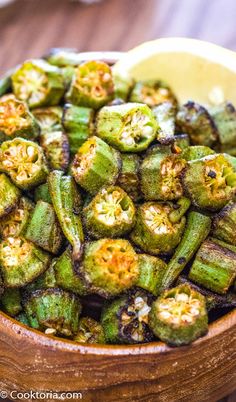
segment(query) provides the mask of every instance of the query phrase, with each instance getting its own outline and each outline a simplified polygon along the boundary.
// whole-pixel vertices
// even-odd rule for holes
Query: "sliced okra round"
[[[164,102],[170,102],[173,106],[177,107],[177,100],[174,94],[168,85],[164,81],[158,80],[148,80],[144,81],[140,81],[135,84],[130,96],[130,102],[137,102],[144,103],[151,107],[153,107],[163,103]]]
[[[96,132],[99,137],[122,152],[141,152],[146,149],[147,149],[151,142],[155,139],[157,130],[157,122],[150,108],[146,105],[139,103],[126,103],[115,106],[104,106],[98,113],[96,123]]]
[[[51,197],[50,195],[48,183],[46,183],[48,182],[44,183],[35,188],[34,193],[34,201],[36,202],[40,200],[44,201],[48,203],[52,203]]]
[[[26,228],[30,218],[32,212],[34,208],[34,204],[26,197],[22,197],[17,205],[13,210],[13,211],[1,219],[0,224],[0,234],[2,238],[11,237],[17,237],[24,234]]]
[[[11,288],[7,289],[6,288],[1,298],[1,305],[3,309],[3,311],[12,316],[18,315],[22,310],[21,298],[21,294],[19,289],[15,288],[9,289]]]
[[[207,239],[201,246],[197,253],[189,274],[189,278],[194,282],[200,285],[217,293],[222,294],[226,293],[231,285],[234,283],[236,276],[236,252],[231,251],[222,241],[220,245],[212,239]]]
[[[135,289],[127,295],[122,296],[111,303],[104,308],[101,321],[105,335],[105,338],[108,343],[123,343],[130,344],[150,342],[153,338],[153,334],[149,327],[149,314],[151,310],[151,305],[153,300],[152,296],[143,290],[137,290]]]
[[[84,222],[88,233],[93,237],[98,238],[105,237],[112,238],[124,235],[131,230],[135,222],[135,207],[131,199],[124,190],[117,186],[110,186],[112,187],[103,188],[83,210]]]
[[[26,140],[22,138],[15,138],[15,139],[3,142],[0,149],[0,170],[9,175],[14,183],[20,188],[24,190],[30,189],[46,181],[48,173],[48,169],[45,158],[41,147],[34,142]]]
[[[25,61],[12,75],[12,85],[15,96],[19,99],[27,102],[30,108],[45,106],[53,106],[58,104],[64,93],[64,86],[62,74],[58,68],[49,64],[45,61],[40,59]]]
[[[36,119],[40,127],[41,131],[41,133],[47,133],[53,131],[58,131],[61,129],[62,121],[62,117],[63,111],[61,107],[59,106],[52,106],[50,107],[46,107],[34,109],[32,113]]]
[[[75,272],[75,263],[73,257],[72,248],[68,247],[56,261],[55,260],[54,269],[57,286],[61,288],[72,292],[82,296],[87,293],[86,287],[79,276]]]
[[[2,273],[4,284],[7,287],[22,287],[31,282],[46,270],[50,262],[50,258],[49,254],[37,247],[32,242],[28,241],[22,237],[9,237],[1,241],[0,246],[0,269]]]
[[[196,145],[194,146],[190,146],[183,150],[181,157],[187,161],[189,161],[203,158],[204,157],[210,155],[215,154],[215,151],[208,147],[203,145]]]
[[[229,101],[211,108],[210,111],[211,115],[213,118],[218,130],[220,146],[220,151],[230,153],[228,154],[236,155],[236,111],[234,106]]]
[[[140,167],[141,185],[141,189],[145,200],[175,200],[182,197],[183,193],[183,189],[181,181],[181,174],[186,165],[186,161],[181,156],[170,153],[169,147],[154,147],[147,155],[144,159]]]
[[[8,176],[3,173],[0,173],[0,218],[2,218],[9,214],[10,212],[14,210],[18,203],[20,198],[21,194],[20,190],[14,185],[8,177]]]
[[[39,133],[39,126],[35,118],[30,112],[26,103],[18,100],[13,94],[9,94],[0,98],[0,141],[3,141],[17,137],[23,137],[27,139],[33,139],[37,137]]]
[[[62,246],[63,240],[63,234],[60,227],[56,214],[52,205],[41,200],[37,202],[37,203],[32,213],[32,215],[28,223],[27,228],[25,234],[25,238],[43,249],[52,253],[53,254],[57,254]]]
[[[121,154],[122,165],[120,173],[117,182],[118,185],[126,191],[133,201],[139,201],[142,197],[140,189],[140,179],[139,175],[140,159],[138,155],[134,154]]]
[[[176,108],[173,104],[173,103],[167,101],[160,104],[152,109],[154,115],[156,119],[158,124],[157,135],[157,140],[162,144],[169,144],[174,142],[175,136],[174,137],[175,131],[175,126]]]
[[[187,166],[182,175],[182,182],[186,194],[191,200],[194,205],[200,208],[211,210],[218,210],[224,207],[233,197],[236,191],[236,175],[231,164],[228,161],[223,154],[213,154],[200,159],[189,161]]]
[[[159,258],[146,254],[138,254],[139,268],[139,277],[137,283],[136,281],[136,286],[142,288],[156,296],[157,296],[159,287],[161,283],[162,278],[167,266],[165,262]]]
[[[188,285],[182,285],[166,291],[153,303],[150,315],[150,326],[157,337],[171,345],[176,346],[187,345],[208,332],[208,318],[206,308],[205,298],[198,292],[194,290]]]
[[[72,154],[75,154],[85,141],[93,134],[94,126],[93,122],[94,118],[94,113],[93,109],[86,107],[78,106],[70,104],[66,104],[64,107],[62,120],[64,128],[68,137],[70,146],[70,150]]]
[[[80,303],[77,297],[73,294],[57,288],[50,288],[52,289],[38,290],[30,294],[24,301],[24,306],[30,326],[45,332],[47,334],[56,335],[60,335],[68,337],[72,337],[77,333],[78,329],[79,315],[80,315],[81,307]]]
[[[143,250],[148,253],[156,255],[163,253],[171,253],[179,243],[183,234],[184,229],[185,227],[186,219],[183,215],[179,221],[174,223],[170,220],[170,216],[175,208],[175,204],[170,202],[169,203],[147,202],[138,208],[136,220],[136,224],[130,236],[133,242]]]
[[[97,321],[90,317],[84,317],[80,319],[78,331],[74,338],[74,341],[81,343],[94,344],[105,344],[105,338],[103,328],[101,324]]]
[[[202,106],[195,102],[189,101],[180,108],[177,114],[176,122],[177,126],[180,131],[188,134],[190,138],[193,145],[205,145],[210,147],[217,141],[218,137],[218,131],[213,119],[207,110]]]
[[[236,229],[235,231],[236,225],[236,203],[231,201],[217,214],[214,216],[213,221],[213,231],[212,229],[213,236],[217,238],[235,246],[236,246]]]
[[[81,264],[77,269],[78,274],[79,274],[84,282],[89,288],[91,293],[96,293],[108,298],[116,295],[132,287],[136,282],[139,274],[138,257],[130,243],[126,240],[122,239],[100,239],[100,240],[89,243],[85,246],[84,254],[84,258]]]
[[[71,170],[74,178],[78,184],[88,192],[95,195],[102,187],[114,184],[119,174],[121,162],[119,154],[105,142],[96,136],[93,136],[84,143],[79,149],[74,159]]]
[[[101,61],[89,61],[79,65],[76,69],[69,89],[67,93],[67,100],[73,104],[80,106],[90,107],[94,109],[99,109],[114,98],[114,85],[111,68],[110,69],[109,65]]]

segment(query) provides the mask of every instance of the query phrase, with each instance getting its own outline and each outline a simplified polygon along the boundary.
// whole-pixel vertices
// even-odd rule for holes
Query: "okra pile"
[[[236,276],[236,111],[230,100],[221,104],[201,105],[191,100],[181,106],[170,87],[158,77],[154,80],[135,82],[125,71],[119,75],[104,61],[84,61],[79,53],[61,49],[52,51],[43,59],[27,60],[0,80],[0,300],[1,310],[23,324],[53,336],[62,337],[86,344],[132,344],[149,342],[158,339],[172,346],[187,345],[208,332],[208,319],[236,306],[235,284]]]

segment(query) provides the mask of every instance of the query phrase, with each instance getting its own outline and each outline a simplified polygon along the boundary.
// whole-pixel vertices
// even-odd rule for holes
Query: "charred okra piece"
[[[74,336],[74,341],[81,343],[94,344],[105,344],[105,338],[103,328],[101,324],[92,318],[88,317],[84,317],[80,319],[79,324],[79,328],[77,333],[75,337]]]
[[[183,196],[183,190],[180,176],[186,165],[185,161],[181,156],[170,153],[169,147],[162,147],[155,147],[149,151],[143,161],[140,169],[141,181],[141,189],[145,200],[175,200]]]
[[[96,194],[102,187],[114,184],[118,176],[121,163],[120,158],[118,153],[101,139],[95,136],[93,136],[84,143],[79,149],[74,159],[71,170],[76,182],[87,191],[92,194]]]
[[[188,215],[185,230],[182,238],[173,256],[168,264],[167,268],[162,280],[162,284],[161,289],[166,289],[170,287],[175,281],[184,268],[194,255],[202,243],[208,235],[211,229],[211,218],[207,216],[195,211],[191,211]]]
[[[235,246],[236,246],[236,203],[232,202],[231,202],[225,206],[213,219],[213,236]]]
[[[1,241],[0,246],[0,267],[2,274],[5,287],[22,287],[31,282],[46,270],[50,262],[50,256],[44,251],[22,237],[9,237]]]
[[[170,102],[164,102],[153,108],[153,113],[156,119],[158,124],[157,135],[157,140],[162,144],[169,144],[174,142],[175,127],[176,107]]]
[[[56,261],[54,265],[54,269],[57,286],[61,288],[72,292],[82,296],[86,294],[86,287],[81,280],[79,276],[75,274],[75,264],[73,260],[72,252],[72,248],[68,247],[60,257]]]
[[[149,313],[151,309],[151,305],[153,300],[152,296],[143,290],[137,290],[135,289],[127,295],[121,297],[105,307],[102,314],[102,319],[101,321],[105,335],[105,338],[108,343],[123,343],[130,344],[150,342],[153,338],[153,334],[149,327]]]
[[[156,296],[157,296],[159,287],[161,284],[162,278],[167,266],[165,262],[159,258],[146,254],[138,254],[139,268],[139,277],[137,283],[136,281],[136,286],[140,287]]]
[[[136,224],[131,234],[132,241],[143,250],[148,253],[156,255],[163,253],[168,253],[172,252],[181,240],[185,226],[186,220],[184,216],[180,217],[180,220],[174,223],[170,219],[171,214],[174,210],[175,206],[172,202],[166,203],[148,202],[143,204],[138,208]]]
[[[98,112],[96,124],[96,132],[99,137],[122,152],[141,152],[146,149],[147,149],[151,142],[155,139],[157,130],[157,122],[150,108],[146,105],[138,103],[127,103],[115,106],[105,106]]]
[[[105,237],[112,238],[124,235],[131,230],[135,222],[135,207],[131,199],[124,190],[117,186],[113,186],[102,189],[83,210],[84,221],[87,231],[92,237],[99,238]]]
[[[210,155],[215,154],[215,151],[214,151],[210,148],[206,146],[201,145],[197,145],[195,146],[190,146],[183,150],[181,157],[187,161],[189,161],[203,158],[204,157]]]
[[[198,292],[194,290],[188,285],[181,285],[166,291],[153,303],[150,315],[150,326],[157,337],[171,345],[176,346],[187,345],[208,332],[208,319],[205,298]]]
[[[34,192],[34,201],[36,202],[40,200],[41,200],[48,203],[52,203],[52,202],[49,190],[48,183],[44,183],[37,187]]]
[[[62,246],[63,239],[63,235],[58,221],[52,205],[41,200],[37,202],[37,203],[32,214],[31,218],[28,224],[25,235],[26,239],[32,242],[43,249],[53,254],[57,254]]]
[[[177,105],[177,100],[175,96],[168,85],[164,82],[160,80],[149,80],[145,81],[140,81],[136,83],[131,93],[130,98],[130,102],[137,102],[144,103],[151,107],[153,107],[163,103],[164,102],[170,102],[175,108]]]
[[[122,74],[113,71],[112,76],[113,76],[114,86],[114,95],[115,99],[120,99],[126,102],[128,101],[128,98],[132,88],[134,84],[134,81],[132,77],[125,71],[122,72]]]
[[[114,296],[132,287],[137,281],[139,274],[138,257],[130,243],[126,240],[122,239],[100,239],[100,240],[92,242],[86,245],[84,253],[84,258],[82,264],[78,267],[77,271],[84,282],[89,288],[92,293],[97,293],[107,298]]]
[[[236,111],[234,106],[229,102],[224,102],[226,103],[211,108],[210,112],[213,118],[218,130],[220,146],[220,152],[226,152],[232,155],[236,155]]]
[[[5,289],[4,293],[1,298],[1,304],[4,312],[5,312],[11,316],[14,316],[18,314],[22,311],[21,299],[21,295],[20,290],[16,288],[11,288],[13,289]]]
[[[68,337],[74,336],[78,330],[79,314],[80,316],[81,306],[79,300],[74,294],[66,292],[57,288],[51,288],[53,289],[42,290],[38,290],[29,295],[24,302],[24,307],[31,327],[44,331],[47,334],[56,335],[60,335]]]
[[[233,283],[236,277],[236,252],[231,251],[226,247],[224,247],[218,244],[212,239],[207,239],[201,246],[196,256],[192,266],[190,270],[189,276],[190,280],[203,286],[208,289],[220,294],[223,294],[227,292],[229,288]]]
[[[206,109],[202,106],[194,102],[189,101],[180,108],[177,114],[177,121],[176,119],[177,126],[180,131],[188,134],[190,138],[193,145],[205,145],[210,147],[217,141],[218,137],[218,131],[213,119]]]
[[[28,199],[26,197],[22,197],[17,205],[11,213],[1,219],[0,224],[0,235],[2,238],[11,237],[17,237],[24,234],[26,228],[30,218],[32,212],[34,208],[34,204]]]
[[[82,225],[80,216],[80,212],[81,198],[75,183],[71,176],[63,176],[63,172],[59,171],[54,171],[49,174],[48,179],[49,189],[52,200],[53,206],[55,210],[57,217],[61,227],[64,234],[67,239],[73,247],[73,255],[76,260],[80,258],[82,252],[82,248],[84,237]]]
[[[64,93],[64,87],[62,74],[58,68],[40,59],[25,61],[12,75],[12,80],[13,92],[18,99],[27,102],[30,108],[45,106],[53,106],[58,104]]]
[[[61,119],[62,121],[62,109],[59,107],[48,107],[48,108],[35,109],[34,114],[38,121],[40,125],[41,129],[39,140],[40,140],[40,144],[44,151],[48,161],[51,168],[65,171],[69,164],[70,151],[69,148],[69,141],[63,129]]]
[[[81,146],[93,133],[93,127],[94,113],[93,109],[85,107],[72,105],[73,104],[66,104],[64,107],[63,116],[62,120],[64,128],[68,137],[70,146],[70,150],[72,154],[75,154]]]
[[[200,159],[189,161],[187,166],[182,175],[182,181],[185,192],[195,206],[203,209],[218,210],[225,206],[233,197],[236,191],[236,175],[233,170],[232,166],[228,161],[223,154],[213,154]]]
[[[84,63],[83,63],[76,68],[70,87],[67,94],[67,100],[73,104],[80,106],[90,107],[97,110],[113,99],[114,95],[114,84],[111,69],[108,64],[100,61],[89,61]]]
[[[122,165],[120,174],[118,178],[117,184],[126,191],[133,201],[137,201],[141,198],[140,185],[139,173],[140,159],[138,155],[134,154],[121,154]]]
[[[0,173],[0,218],[3,218],[13,210],[14,210],[17,205],[20,198],[21,194],[20,190],[18,189],[4,173]]]
[[[48,170],[42,148],[34,142],[26,140],[22,138],[15,138],[15,139],[3,142],[0,149],[0,170],[9,175],[14,183],[20,188],[24,190],[30,189],[46,181]]]
[[[26,103],[19,101],[13,94],[9,94],[0,98],[0,141],[3,141],[17,137],[23,137],[27,139],[33,139],[37,137],[39,133],[39,126],[34,117],[30,112]]]

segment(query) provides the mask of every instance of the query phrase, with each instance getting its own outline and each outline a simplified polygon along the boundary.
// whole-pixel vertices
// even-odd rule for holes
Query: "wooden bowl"
[[[73,392],[82,393],[83,401],[112,402],[129,401],[156,402],[160,401],[167,402],[189,402],[192,398],[194,402],[207,402],[219,400],[236,389],[236,311],[233,311],[211,324],[208,335],[198,340],[188,347],[171,348],[160,342],[155,342],[148,344],[128,346],[118,346],[100,345],[88,346],[47,336],[35,330],[30,329],[0,312],[0,390],[6,391],[10,399],[12,391],[30,392],[29,391]],[[109,54],[108,58],[112,63],[114,55]],[[57,399],[44,398],[45,402]],[[101,58],[104,59],[104,53]],[[75,398],[70,400],[79,400]]]

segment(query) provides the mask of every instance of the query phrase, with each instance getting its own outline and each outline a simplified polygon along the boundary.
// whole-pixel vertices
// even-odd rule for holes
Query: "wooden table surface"
[[[232,49],[236,51],[236,0],[230,0],[105,0],[100,3],[88,6],[82,4],[77,0],[16,0],[16,2],[0,10],[0,73],[4,72],[25,59],[42,55],[51,47],[74,47],[81,51],[100,50],[127,50],[144,41],[160,37],[183,36],[197,38],[210,41]],[[236,392],[223,400],[223,402],[236,402]]]

